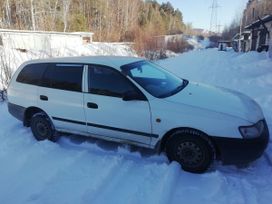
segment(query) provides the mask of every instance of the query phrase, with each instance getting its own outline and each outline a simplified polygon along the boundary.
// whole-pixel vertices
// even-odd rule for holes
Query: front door
[[[151,115],[148,101],[146,99],[125,101],[122,98],[125,93],[134,91],[142,94],[136,87],[136,86],[118,71],[112,68],[98,65],[89,65],[88,70],[88,92],[84,94],[84,107],[86,116],[88,132],[92,135],[97,136],[108,137],[108,139],[126,141],[126,143],[130,143],[145,146],[150,144],[151,139],[154,135],[151,134]]]

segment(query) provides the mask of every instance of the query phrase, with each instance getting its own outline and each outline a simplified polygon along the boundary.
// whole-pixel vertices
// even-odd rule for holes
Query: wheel
[[[215,157],[215,149],[209,139],[204,135],[193,130],[182,130],[174,133],[166,143],[166,152],[167,156],[170,161],[175,161],[179,162],[184,170],[195,173],[202,173],[206,171],[211,165]]]
[[[46,139],[54,141],[55,130],[50,120],[46,114],[41,112],[35,114],[31,117],[30,126],[34,137],[39,141],[46,140]]]

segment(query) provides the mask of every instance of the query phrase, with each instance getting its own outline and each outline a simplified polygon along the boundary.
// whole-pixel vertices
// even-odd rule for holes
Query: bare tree
[[[33,0],[30,0],[30,8],[31,14],[32,28],[34,30],[36,30],[36,26],[35,19],[34,9]]]
[[[8,85],[11,79],[12,75],[12,71],[10,65],[10,60],[7,60],[7,56],[5,54],[4,50],[1,50],[0,53],[0,89],[0,98],[1,100],[5,100],[5,95],[7,88]]]
[[[71,0],[63,0],[63,19],[64,27],[63,31],[66,32],[67,28],[68,21],[67,19],[69,11],[70,5]]]
[[[6,19],[7,26],[10,27],[11,21],[11,15],[10,4],[9,0],[6,0],[5,5]]]

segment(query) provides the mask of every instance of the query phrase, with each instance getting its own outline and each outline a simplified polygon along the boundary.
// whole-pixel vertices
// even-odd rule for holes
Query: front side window
[[[177,93],[187,86],[188,82],[189,81],[181,79],[161,68],[157,65],[153,63],[146,61],[140,61],[131,64],[125,65],[121,67],[123,74],[127,75],[141,86],[148,92],[152,95],[158,98],[164,98],[168,97]]]
[[[46,87],[71,91],[81,92],[82,90],[82,83],[83,65],[73,64],[48,64],[48,67],[44,74],[43,79],[42,86]]]
[[[89,65],[89,69],[88,74],[89,75],[88,80],[89,93],[100,95],[110,96],[114,97],[118,97],[122,98],[123,97],[125,93],[132,91],[137,91],[133,84],[120,73],[112,68],[102,66],[98,65]]]
[[[28,64],[22,69],[17,78],[16,81],[22,83],[34,85],[39,85],[43,74],[46,68],[46,64]]]

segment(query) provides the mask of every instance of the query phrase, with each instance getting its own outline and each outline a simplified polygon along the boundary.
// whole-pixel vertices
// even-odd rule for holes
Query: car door
[[[145,146],[150,144],[151,139],[154,135],[151,134],[151,115],[148,101],[142,93],[138,90],[134,84],[118,71],[112,68],[98,65],[89,65],[88,70],[88,89],[87,93],[84,93],[84,107],[86,116],[88,132],[93,135],[107,137],[119,140],[123,140],[129,143]],[[126,101],[122,98],[125,93],[130,93],[132,92],[136,93],[141,97],[136,100],[130,100]]]
[[[38,103],[39,107],[47,113],[50,117],[54,124],[56,129],[64,131],[68,130],[70,132],[81,132],[86,134],[87,130],[84,111],[83,106],[82,80],[83,76],[84,65],[78,64],[58,63],[49,63],[47,67],[42,79],[41,85],[38,90]]]

